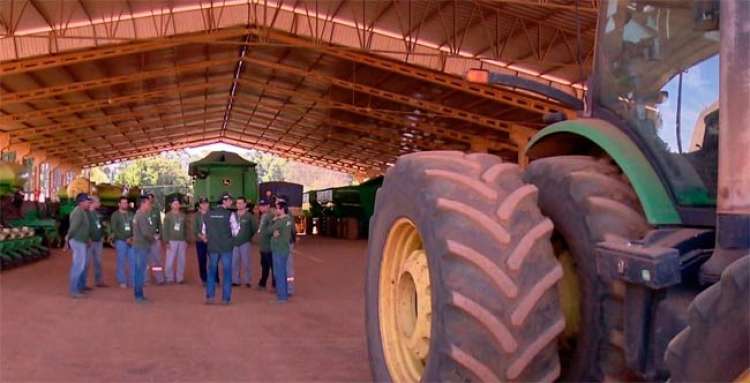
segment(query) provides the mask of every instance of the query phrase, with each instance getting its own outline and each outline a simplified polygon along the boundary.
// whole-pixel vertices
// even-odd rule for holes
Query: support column
[[[486,139],[479,137],[472,136],[470,143],[470,152],[487,153],[489,148],[490,142]]]
[[[56,172],[59,166],[59,160],[55,160],[48,161],[49,183],[49,194],[47,197],[50,199],[57,194],[58,188],[59,187],[58,182],[56,175]]]
[[[33,176],[32,181],[32,186],[33,200],[39,201],[41,193],[41,182],[42,164],[46,159],[46,153],[42,152],[31,154],[32,164],[32,172]]]
[[[28,156],[31,152],[31,148],[29,144],[20,143],[16,144],[12,144],[8,146],[8,151],[12,151],[16,154],[15,158],[17,163],[23,164],[23,159]]]
[[[750,2],[743,0],[720,2],[720,43],[719,150],[716,235],[716,246],[710,259],[701,266],[700,280],[705,284],[718,282],[721,274],[725,268],[738,259],[750,253],[750,162],[750,131],[748,127],[750,123],[750,110],[747,105],[750,100],[750,84],[747,80],[750,76],[750,31],[747,26],[750,15]]]
[[[517,147],[518,159],[517,158],[518,164],[525,168],[528,164],[528,159],[525,151],[528,144],[531,139],[538,131],[532,130],[534,129],[517,127],[512,130],[510,134],[510,138],[513,143]]]
[[[0,132],[0,151],[5,151],[9,148],[10,144],[10,135],[11,134],[7,133]]]

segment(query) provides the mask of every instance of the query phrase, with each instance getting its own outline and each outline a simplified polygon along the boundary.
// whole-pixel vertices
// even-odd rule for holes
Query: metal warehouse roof
[[[441,1],[273,1],[269,0],[213,1],[39,1],[7,0],[0,3],[0,92],[0,146],[72,166],[89,166],[155,154],[162,151],[219,142],[260,149],[294,159],[352,173],[380,172],[400,154],[419,150],[480,148],[507,157],[515,157],[520,142],[542,126],[542,114],[552,111],[572,112],[556,102],[518,90],[472,84],[460,79],[469,68],[481,67],[542,82],[579,97],[593,57],[596,1],[561,0]]]

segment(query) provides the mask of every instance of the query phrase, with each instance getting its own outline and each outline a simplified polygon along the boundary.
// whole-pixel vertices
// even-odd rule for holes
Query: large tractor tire
[[[387,172],[383,186],[377,193],[375,214],[371,220],[366,288],[366,318],[371,369],[375,381],[416,382],[458,381],[467,382],[531,381],[550,382],[557,378],[560,370],[556,339],[565,326],[555,285],[562,275],[562,268],[555,260],[549,239],[553,223],[541,215],[536,205],[536,187],[522,183],[519,167],[491,155],[454,152],[422,152],[404,156]]]
[[[670,342],[666,355],[666,362],[672,382],[733,382],[750,368],[750,256],[745,256],[729,266],[722,274],[720,281],[699,294],[689,307],[688,314],[688,326]]]
[[[575,381],[624,380],[630,378],[625,366],[623,343],[623,313],[624,285],[620,282],[602,280],[597,274],[595,258],[595,244],[605,240],[630,240],[643,238],[649,228],[635,193],[618,168],[606,160],[585,156],[560,156],[536,160],[529,165],[524,176],[525,181],[537,186],[539,192],[538,201],[541,212],[554,222],[553,242],[556,255],[565,269],[559,292],[567,326],[560,340],[560,356],[563,366],[562,381]]]

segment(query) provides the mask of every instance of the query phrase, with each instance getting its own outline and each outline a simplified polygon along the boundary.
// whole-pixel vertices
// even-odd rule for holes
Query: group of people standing
[[[238,197],[235,204],[230,194],[224,194],[215,208],[211,209],[207,198],[200,198],[192,229],[195,236],[200,279],[206,291],[206,304],[214,304],[219,275],[219,262],[222,266],[222,303],[231,304],[232,287],[244,285],[251,288],[252,273],[251,250],[253,237],[257,234],[259,238],[261,273],[258,288],[265,290],[269,273],[272,278],[272,286],[276,288],[278,302],[286,302],[293,293],[293,244],[296,239],[295,225],[284,197],[268,195],[259,201],[260,223],[256,217],[253,205],[243,197]],[[118,210],[112,214],[110,222],[111,239],[116,251],[116,279],[121,288],[133,287],[136,302],[146,302],[144,287],[151,273],[156,284],[184,283],[185,257],[187,249],[187,224],[179,199],[172,200],[162,223],[160,211],[154,207],[154,194],[140,197],[137,212],[130,212],[128,198],[122,197],[118,202]],[[96,197],[81,192],[76,198],[77,205],[70,217],[70,227],[66,240],[73,254],[70,276],[70,293],[73,298],[82,298],[84,292],[91,289],[86,284],[88,265],[93,262],[95,270],[95,287],[108,287],[102,282],[101,261],[104,234],[97,210],[100,204]],[[166,244],[166,265],[161,264],[161,241]]]

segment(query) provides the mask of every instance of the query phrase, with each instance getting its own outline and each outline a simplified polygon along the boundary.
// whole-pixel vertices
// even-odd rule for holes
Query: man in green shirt
[[[93,263],[94,269],[94,278],[96,287],[109,287],[102,281],[102,263],[103,241],[103,229],[97,209],[101,206],[100,199],[96,196],[91,196],[89,206],[87,213],[89,221],[89,225],[91,241],[87,249],[87,258],[85,267],[81,279],[81,285],[82,289],[87,290],[87,276],[90,264]]]
[[[292,222],[287,207],[286,202],[282,200],[277,200],[271,227],[272,236],[271,241],[271,245],[273,260],[273,271],[276,281],[276,287],[277,301],[282,304],[288,300],[287,265],[290,247],[290,238],[292,231]]]
[[[294,293],[295,276],[294,267],[294,248],[296,241],[297,234],[294,215],[290,213],[288,206],[285,209],[288,215],[291,222],[290,233],[290,241],[288,254],[287,261],[287,287],[288,295],[292,296]],[[288,197],[282,195],[277,197],[277,201],[281,201],[288,205]]]
[[[249,206],[245,197],[239,196],[236,201],[236,220],[239,224],[239,230],[237,234],[234,238],[234,245],[232,261],[233,274],[232,281],[234,286],[238,286],[242,283],[249,288],[251,287],[251,241],[257,230],[257,221],[255,217],[252,213],[252,206]]]
[[[272,286],[276,288],[275,276],[271,273],[272,265],[271,239],[272,231],[270,230],[273,219],[273,213],[270,208],[270,199],[262,198],[259,201],[259,209],[261,216],[258,232],[259,238],[261,273],[261,277],[258,286],[259,289],[265,289],[269,274],[271,274],[272,282]]]
[[[81,277],[85,270],[87,254],[87,248],[90,241],[90,234],[89,221],[87,212],[90,204],[90,197],[85,193],[79,193],[76,197],[76,206],[70,214],[70,224],[66,237],[66,241],[72,253],[72,262],[69,277],[69,292],[72,298],[76,299],[83,297],[80,287]]]
[[[221,261],[223,270],[222,302],[227,305],[231,303],[232,282],[231,278],[232,272],[233,233],[239,229],[238,225],[233,231],[232,218],[232,214],[229,210],[232,204],[232,197],[226,192],[222,197],[219,206],[209,212],[204,218],[209,257],[209,263],[207,279],[206,304],[213,304],[215,297],[215,287],[216,281],[214,271],[218,266],[218,262]]]
[[[148,282],[148,269],[150,268],[158,285],[164,284],[164,269],[162,265],[160,234],[162,230],[161,213],[156,203],[154,194],[150,192],[147,196],[151,203],[150,217],[155,226],[154,240],[151,244],[151,247],[147,257],[146,266],[144,270],[146,274],[145,281]]]
[[[207,240],[205,226],[205,217],[209,211],[209,200],[205,197],[200,197],[198,209],[194,216],[194,232],[196,239],[196,251],[198,263],[199,275],[203,285],[206,288],[207,280],[208,254]],[[218,269],[212,270],[215,275],[217,283],[220,283],[218,273]]]
[[[180,210],[181,206],[179,198],[175,197],[170,202],[170,211],[165,215],[163,229],[163,239],[167,245],[166,256],[166,282],[171,283],[176,282],[180,284],[184,283],[185,256],[187,247],[186,236],[186,220],[185,216]],[[176,259],[177,264],[176,277],[175,275],[174,265]]]
[[[151,215],[152,203],[148,197],[142,196],[140,199],[140,205],[133,220],[133,240],[131,270],[133,270],[133,285],[136,302],[141,303],[146,301],[143,290],[145,276],[146,260],[150,253],[153,242],[156,241],[156,225]]]
[[[127,197],[123,196],[118,200],[118,210],[113,213],[110,220],[110,228],[112,232],[112,238],[114,246],[116,250],[116,278],[118,283],[121,288],[125,288],[129,285],[133,285],[133,273],[129,268],[131,263],[132,229],[133,213],[129,211],[128,206],[129,202]]]

